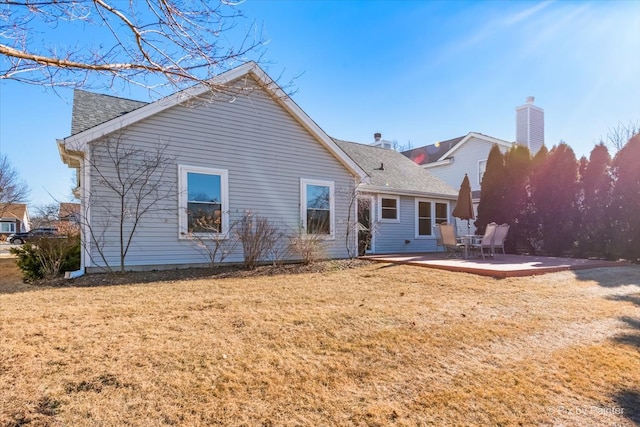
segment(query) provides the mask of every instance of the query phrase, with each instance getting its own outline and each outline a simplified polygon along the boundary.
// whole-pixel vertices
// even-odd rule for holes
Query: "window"
[[[228,230],[228,172],[225,170],[186,166],[179,166],[180,209],[179,219],[181,235],[193,233],[200,234],[226,234]]]
[[[448,203],[429,200],[424,200],[416,199],[416,238],[425,237],[431,237],[433,234],[433,226],[448,221]]]
[[[15,233],[15,223],[13,222],[1,222],[0,225],[0,232],[9,233]]]
[[[430,236],[432,233],[432,223],[431,202],[422,201],[418,201],[418,220],[418,236]]]
[[[487,160],[480,160],[478,163],[478,183],[479,187],[482,183],[482,181],[485,171],[486,173]]]
[[[380,208],[379,213],[379,217],[381,221],[390,222],[399,222],[399,197],[380,196],[379,200],[379,204]]]
[[[304,229],[307,234],[311,234],[333,236],[334,224],[334,184],[330,181],[322,181],[301,179],[301,215]]]

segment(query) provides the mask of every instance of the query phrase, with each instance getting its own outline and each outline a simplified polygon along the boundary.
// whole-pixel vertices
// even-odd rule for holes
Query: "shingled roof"
[[[415,163],[419,165],[422,165],[439,161],[442,156],[463,140],[467,135],[445,141],[409,150],[403,152],[402,154],[410,159]]]
[[[431,195],[456,198],[458,191],[440,179],[434,176],[402,154],[394,150],[381,148],[357,143],[339,140],[334,138],[335,143],[352,158],[369,176],[371,180],[362,187],[370,187],[376,191],[387,190],[391,193],[406,193]]]
[[[132,111],[148,104],[145,102],[138,101],[107,95],[94,93],[76,89],[74,92],[74,98],[72,114],[72,125],[71,134],[74,135],[88,129]]]

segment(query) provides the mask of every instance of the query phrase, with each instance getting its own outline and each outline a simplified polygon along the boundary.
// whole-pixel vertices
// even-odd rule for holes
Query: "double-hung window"
[[[430,200],[416,199],[416,238],[423,238],[433,236],[433,226],[448,221],[448,203],[441,202]]]
[[[334,193],[334,183],[330,181],[311,180],[307,179],[301,179],[301,216],[303,228],[306,234],[323,235],[333,237],[335,220]]]
[[[181,235],[197,234],[201,235],[212,234],[226,234],[229,228],[228,219],[228,170],[179,165],[180,210],[179,217]]]
[[[380,196],[378,206],[379,204],[379,217],[382,222],[399,222],[399,205],[400,201],[399,197],[395,196]]]

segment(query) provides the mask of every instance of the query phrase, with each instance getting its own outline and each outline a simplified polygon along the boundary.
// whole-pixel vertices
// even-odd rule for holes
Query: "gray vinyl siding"
[[[190,107],[176,106],[134,124],[124,130],[123,137],[126,143],[139,147],[152,147],[159,142],[169,144],[169,155],[176,157],[166,177],[166,184],[174,189],[159,205],[160,210],[147,217],[140,225],[126,259],[127,266],[181,265],[206,263],[209,259],[191,240],[179,238],[178,209],[178,165],[223,169],[228,171],[230,223],[240,217],[248,210],[267,218],[287,234],[297,233],[300,220],[300,180],[303,178],[335,182],[335,239],[325,241],[325,257],[330,258],[344,258],[348,256],[345,243],[346,223],[350,196],[353,192],[354,178],[347,169],[286,111],[261,90],[255,90],[244,96],[237,97],[234,102],[202,102]],[[104,232],[104,248],[110,265],[119,266],[119,243],[117,227],[113,224],[98,232]],[[91,197],[106,205],[118,204],[112,194],[105,190],[94,172],[91,178]],[[96,229],[104,220],[97,204],[92,210],[91,222]],[[242,248],[239,244],[225,262],[242,262]],[[87,266],[103,265],[94,248],[92,252],[93,262],[88,261]],[[93,143],[96,153],[100,150],[98,141]]]
[[[432,238],[415,238],[416,233],[415,198],[407,196],[400,196],[400,222],[387,222],[379,221],[375,227],[375,246],[374,250],[376,254],[391,253],[428,252],[432,252],[436,251],[436,240],[434,235]],[[377,205],[379,199],[376,197],[374,203]],[[377,215],[377,206],[374,214]],[[447,199],[440,202],[446,203]]]

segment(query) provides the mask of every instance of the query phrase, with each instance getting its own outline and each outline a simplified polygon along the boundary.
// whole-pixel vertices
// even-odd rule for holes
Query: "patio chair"
[[[500,225],[496,228],[495,233],[493,239],[492,247],[491,249],[494,256],[496,248],[502,249],[503,255],[506,255],[504,245],[510,226],[510,225],[505,223]]]
[[[493,241],[495,232],[497,228],[497,223],[493,222],[486,225],[484,236],[477,236],[474,242],[471,243],[470,247],[473,249],[478,249],[481,254],[483,259],[485,259],[484,249],[488,250],[491,255],[492,253]]]
[[[449,257],[453,256],[460,257],[460,250],[464,245],[458,241],[455,234],[455,230],[453,224],[440,224],[439,228],[441,235],[442,241],[442,245],[445,249]]]

